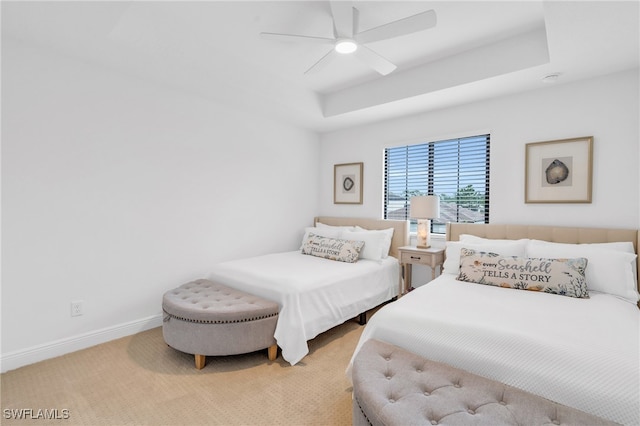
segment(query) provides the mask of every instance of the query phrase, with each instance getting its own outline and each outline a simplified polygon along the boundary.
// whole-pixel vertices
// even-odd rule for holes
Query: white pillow
[[[360,259],[367,259],[379,261],[387,256],[389,248],[390,238],[387,244],[387,231],[373,231],[364,230],[360,231],[348,231],[343,234],[343,238],[353,241],[364,241],[364,246],[360,252]]]
[[[388,257],[389,252],[394,232],[394,228],[390,228],[381,230],[370,230],[363,228],[357,225],[355,231],[366,232],[381,232],[385,234],[385,239],[382,256],[383,259]]]
[[[635,254],[634,246],[632,242],[610,242],[606,243],[588,243],[578,244],[581,246],[587,246],[614,250],[628,253]]]
[[[445,257],[445,261],[443,265],[443,272],[445,273],[458,275],[460,266],[460,252],[462,248],[470,249],[482,252],[489,252],[504,256],[514,256],[525,257],[527,244],[527,239],[519,240],[487,240],[483,242],[450,241],[446,242]]]
[[[520,241],[522,240],[504,239],[494,239],[486,238],[468,234],[460,234],[459,239],[459,241],[469,242],[476,243],[486,243],[499,242]]]
[[[627,252],[635,255],[634,247],[632,242],[609,242],[605,243],[584,243],[580,245],[594,246]],[[459,240],[462,241],[478,243],[510,241],[514,240],[500,239],[490,239],[468,234],[462,234],[459,236]],[[547,241],[535,240],[541,242],[545,242]],[[560,242],[555,244],[561,244]]]
[[[589,290],[601,292],[613,295],[629,301],[634,304],[638,303],[639,295],[637,290],[636,265],[636,253],[628,253],[626,243],[578,244],[555,243],[537,240],[530,240],[527,247],[527,254],[531,257],[566,258],[584,257],[588,259],[586,274],[587,287]]]
[[[383,249],[383,258],[387,258],[389,254],[389,251],[391,246],[392,240],[394,233],[394,228],[387,228],[389,229],[382,230],[380,231],[385,233],[385,246]]]

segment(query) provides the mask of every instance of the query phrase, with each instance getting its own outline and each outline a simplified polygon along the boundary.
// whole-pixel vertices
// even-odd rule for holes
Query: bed
[[[321,333],[359,315],[363,316],[369,310],[398,296],[401,285],[400,267],[397,256],[399,247],[409,243],[408,221],[328,217],[315,217],[313,227],[306,228],[302,250],[270,254],[220,263],[207,275],[209,279],[276,302],[281,306],[274,336],[285,360],[294,365],[302,360],[308,352],[307,341]],[[363,247],[356,262],[350,263],[303,254],[305,241],[309,241],[310,234],[326,238],[364,241]],[[382,252],[376,249],[384,246]]]
[[[374,339],[392,344],[419,355],[526,391],[614,422],[632,425],[640,424],[640,311],[638,307],[638,230],[632,230],[506,225],[448,224],[447,229],[447,245],[444,271],[438,278],[414,290],[397,301],[381,308],[369,321],[354,352],[354,358],[366,340]],[[565,295],[521,290],[457,280],[458,276],[467,269],[463,261],[470,252],[461,252],[462,248],[473,251],[500,252],[498,259],[511,256],[562,258],[573,252],[588,259],[585,271],[588,298],[569,297]]]

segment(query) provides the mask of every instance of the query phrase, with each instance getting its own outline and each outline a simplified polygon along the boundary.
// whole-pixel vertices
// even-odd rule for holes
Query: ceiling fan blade
[[[307,70],[306,70],[304,74],[313,74],[320,71],[322,69],[329,63],[334,59],[337,54],[333,48],[321,58]]]
[[[361,45],[359,45],[357,50],[352,54],[362,61],[379,73],[383,75],[387,75],[396,69],[396,65],[395,65],[377,53],[366,47]]]
[[[353,15],[353,19],[352,21],[353,23],[352,32],[354,36],[359,32],[359,20],[360,22],[359,10],[355,7],[353,7],[352,10]]]
[[[310,36],[301,35],[285,34],[263,32],[260,34],[261,38],[266,39],[281,41],[295,41],[310,42],[318,44],[334,44],[335,40],[330,38]]]
[[[334,30],[337,38],[352,38],[354,35],[354,19],[353,6],[351,1],[330,1],[330,5],[334,23]]]
[[[434,10],[430,10],[395,21],[364,31],[356,35],[355,38],[358,43],[368,43],[397,37],[432,28],[437,24],[437,17]]]

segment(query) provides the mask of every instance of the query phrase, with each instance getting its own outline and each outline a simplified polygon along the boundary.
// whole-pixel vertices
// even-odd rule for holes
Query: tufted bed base
[[[399,425],[549,425],[612,425],[616,424],[566,406],[561,405],[515,388],[437,362],[431,361],[390,344],[371,339],[364,344],[354,361],[353,368],[353,424],[358,426]]]

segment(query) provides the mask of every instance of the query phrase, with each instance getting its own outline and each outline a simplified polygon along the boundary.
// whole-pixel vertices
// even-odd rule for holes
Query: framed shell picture
[[[334,165],[334,204],[363,204],[363,162],[355,163],[338,164]]]
[[[576,138],[532,143],[526,144],[525,167],[525,203],[592,203],[592,178],[593,136]]]

